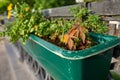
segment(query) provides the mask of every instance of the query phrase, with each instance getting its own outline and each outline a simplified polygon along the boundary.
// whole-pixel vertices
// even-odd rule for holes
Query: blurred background
[[[25,2],[31,5],[31,6],[42,7],[44,9],[52,8],[57,7],[69,5],[75,4],[75,0],[68,0],[70,1],[66,0],[0,0],[0,15],[2,12],[3,14],[5,10],[6,12],[8,4],[12,3],[13,5],[17,3],[18,2]],[[35,3],[35,4],[34,5],[34,3]]]

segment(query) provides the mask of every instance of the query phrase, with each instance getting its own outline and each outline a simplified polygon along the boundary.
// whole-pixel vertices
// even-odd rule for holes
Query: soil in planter
[[[82,43],[84,42],[80,42],[75,45],[77,45],[76,48],[72,49],[73,50],[83,50],[87,48],[89,48],[98,44],[98,42],[96,42],[91,39],[90,40],[86,40],[84,44]],[[46,37],[44,38],[43,39],[58,46],[64,49],[69,50],[68,45],[67,47],[64,43],[60,42],[60,40],[58,38],[54,40],[49,39],[51,38]]]

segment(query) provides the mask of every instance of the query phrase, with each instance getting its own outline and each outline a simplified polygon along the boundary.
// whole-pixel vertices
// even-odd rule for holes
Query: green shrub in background
[[[25,2],[29,4],[31,6],[38,7],[36,8],[41,7],[39,8],[43,7],[41,8],[45,9],[57,7],[69,5],[75,4],[75,0],[68,0],[70,1],[66,0],[0,0],[0,14],[7,10],[7,7],[9,3],[12,3],[13,5],[17,3],[17,2],[22,3],[20,2]]]
[[[16,4],[16,2],[25,2],[32,6],[40,7],[38,6],[43,7],[43,9],[51,8],[56,7],[62,6],[75,4],[75,0],[68,0],[70,1],[66,0],[10,0],[11,2]],[[34,3],[35,3],[35,4],[34,5]]]
[[[11,2],[8,0],[0,0],[0,14],[7,10],[7,5]]]
[[[39,6],[43,8],[44,9],[57,7],[69,5],[75,4],[75,0],[68,0],[70,1],[66,0],[35,0],[35,4],[36,3],[34,6],[38,7]],[[40,4],[41,4],[41,5],[40,6]]]
[[[23,2],[27,3],[31,6],[34,6],[38,8],[38,7],[42,7],[44,9],[56,7],[70,5],[75,4],[75,0],[68,0],[70,1],[66,0],[10,0],[10,2],[13,2],[11,3],[16,4],[16,2],[20,2],[18,3]]]

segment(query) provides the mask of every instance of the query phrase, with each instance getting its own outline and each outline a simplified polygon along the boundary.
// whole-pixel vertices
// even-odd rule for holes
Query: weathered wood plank
[[[115,17],[108,17],[104,18],[104,20],[109,21],[120,21],[120,16],[119,18]]]
[[[120,15],[120,0],[101,0],[103,1],[96,2],[88,3],[88,8],[90,9],[97,14],[102,15]],[[70,7],[80,6],[80,4],[75,4],[77,5],[66,6],[62,7],[54,8],[43,10],[43,13],[47,16],[52,16],[50,17],[55,16],[53,17],[58,16],[64,16],[62,17],[67,16],[72,16],[72,15],[69,10],[70,10]]]
[[[97,13],[95,14],[104,15],[120,15],[120,0],[104,0],[102,1],[89,3],[88,5],[91,10],[95,12]]]
[[[120,17],[113,17],[111,16],[120,15],[120,0],[102,0],[104,1],[96,2],[88,3],[88,8],[92,10],[95,14],[104,15],[108,17],[104,18],[104,20],[110,21],[114,21],[115,20],[120,21]],[[68,19],[70,19],[68,18],[73,19],[73,14],[70,13],[70,8],[73,7],[77,6],[81,6],[83,4],[76,4],[74,5],[66,6],[55,8],[47,9],[42,11],[45,16],[50,17],[55,17],[53,18],[59,17],[63,17]]]
[[[71,6],[67,6],[55,8],[47,9],[42,11],[45,16],[56,17],[61,17],[72,16],[71,12],[70,14],[70,9],[71,7],[80,6],[78,5],[69,5]]]

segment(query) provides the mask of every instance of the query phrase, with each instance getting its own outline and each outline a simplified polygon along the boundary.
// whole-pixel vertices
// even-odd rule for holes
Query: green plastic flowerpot
[[[108,75],[111,61],[113,51],[113,47],[117,46],[120,42],[120,38],[119,38],[112,36],[98,34],[92,33],[90,33],[90,34],[93,39],[99,43],[99,44],[92,47],[84,50],[80,50],[76,51],[65,50],[57,46],[42,39],[41,39],[34,35],[30,35],[30,36],[27,42],[23,47],[28,53],[31,56],[51,75],[54,80],[106,80]]]

